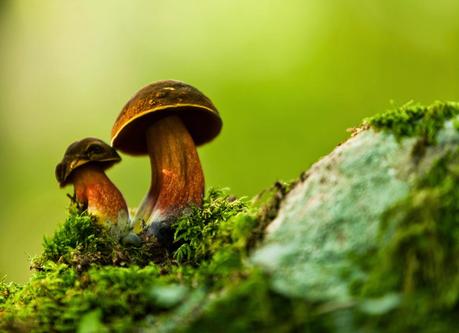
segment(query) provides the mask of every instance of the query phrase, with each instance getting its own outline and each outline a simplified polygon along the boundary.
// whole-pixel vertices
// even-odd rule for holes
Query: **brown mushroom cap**
[[[165,116],[176,115],[181,118],[197,146],[201,145],[210,141],[218,135],[222,126],[222,121],[216,108],[210,100],[197,89],[183,82],[171,80],[155,82],[143,88],[132,97],[124,107],[116,120],[112,129],[112,146],[126,153],[133,155],[147,154],[145,135],[147,127],[157,120]]]
[[[56,178],[62,187],[66,185],[73,171],[82,166],[88,164],[96,164],[104,170],[121,161],[121,158],[118,154],[115,149],[100,139],[89,137],[73,143],[66,149],[63,159],[56,167],[55,172]]]

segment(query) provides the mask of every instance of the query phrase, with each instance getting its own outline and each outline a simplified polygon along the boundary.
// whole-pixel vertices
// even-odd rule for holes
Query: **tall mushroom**
[[[158,235],[158,229],[163,225],[167,225],[183,212],[185,208],[191,205],[201,206],[204,190],[204,177],[196,147],[210,141],[220,133],[222,122],[217,110],[210,100],[194,87],[182,82],[170,80],[156,82],[145,87],[135,94],[124,107],[115,122],[112,131],[112,146],[119,150],[132,155],[149,155],[151,164],[151,182],[149,191],[138,209],[134,219],[134,225],[143,220],[149,227],[146,233]]]
[[[121,160],[116,150],[107,144],[100,140],[95,138],[86,138],[82,140],[72,143],[67,149],[62,160],[57,166],[55,172],[56,176],[61,188],[73,183],[74,187],[74,196],[77,203],[85,208],[93,215],[97,218],[97,222],[107,227],[114,236],[120,237],[127,233],[129,228],[129,216],[126,203],[121,193],[105,174],[105,170]]]

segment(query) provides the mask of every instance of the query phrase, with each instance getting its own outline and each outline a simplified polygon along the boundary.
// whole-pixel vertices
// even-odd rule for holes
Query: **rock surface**
[[[254,262],[272,275],[272,285],[275,290],[287,296],[323,301],[331,300],[345,302],[352,298],[349,293],[350,287],[354,280],[361,278],[364,273],[350,267],[355,267],[351,259],[361,253],[368,253],[376,241],[377,232],[384,212],[407,195],[415,182],[427,172],[434,162],[459,147],[459,134],[451,120],[445,122],[445,128],[439,131],[435,145],[427,146],[420,157],[416,153],[416,148],[420,141],[416,136],[398,139],[393,133],[368,129],[359,132],[311,167],[300,182],[296,185],[284,200],[276,218],[268,227],[268,233],[263,246],[256,251],[253,257]]]

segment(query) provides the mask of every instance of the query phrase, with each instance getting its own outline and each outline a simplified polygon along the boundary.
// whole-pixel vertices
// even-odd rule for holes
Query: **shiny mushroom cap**
[[[140,155],[147,154],[145,135],[147,127],[160,118],[171,115],[176,115],[180,117],[193,139],[196,146],[209,142],[219,134],[222,126],[222,121],[216,108],[210,100],[205,95],[195,88],[183,82],[171,80],[166,80],[153,83],[143,88],[132,97],[124,107],[116,120],[112,129],[112,146],[126,153],[133,155]]]
[[[93,163],[99,165],[104,171],[121,160],[121,158],[114,148],[101,140],[96,138],[85,138],[80,141],[76,141],[69,146],[65,152],[63,159],[56,167],[55,173],[57,181],[58,181],[61,187],[64,187],[68,182],[73,171],[80,167],[89,163]]]

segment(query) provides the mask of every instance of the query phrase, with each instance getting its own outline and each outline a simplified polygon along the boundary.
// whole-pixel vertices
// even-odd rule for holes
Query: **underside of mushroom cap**
[[[118,117],[112,129],[112,145],[123,152],[134,155],[140,155],[147,154],[145,135],[147,129],[152,123],[165,116],[176,115],[180,117],[193,139],[197,147],[210,141],[219,134],[222,126],[222,121],[216,108],[207,97],[194,87],[179,81],[168,80],[166,81],[158,81],[143,88],[125,105]]]

